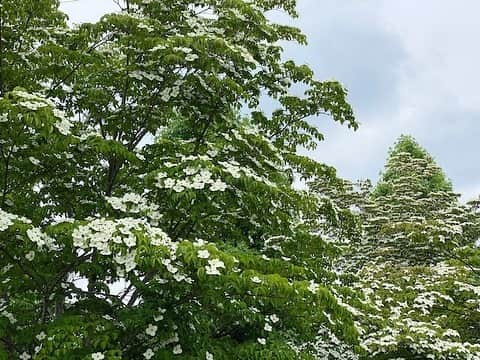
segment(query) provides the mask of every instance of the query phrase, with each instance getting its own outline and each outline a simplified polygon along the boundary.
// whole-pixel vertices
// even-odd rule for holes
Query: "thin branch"
[[[52,96],[54,91],[56,90],[67,81],[70,77],[74,75],[75,73],[84,63],[80,61],[80,62],[75,65],[70,72],[58,81],[50,88],[48,92],[48,96]],[[101,38],[98,42],[93,44],[87,49],[79,55],[85,55],[89,54],[99,47],[100,46],[109,41],[116,33],[110,33]]]

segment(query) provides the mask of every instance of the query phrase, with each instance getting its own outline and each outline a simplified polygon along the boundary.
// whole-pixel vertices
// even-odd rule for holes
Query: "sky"
[[[308,37],[308,46],[285,45],[285,57],[309,65],[320,79],[339,80],[349,90],[349,100],[361,125],[356,133],[324,117],[312,120],[324,131],[326,139],[316,150],[308,153],[311,157],[336,167],[339,176],[352,180],[369,178],[375,181],[384,165],[388,150],[402,133],[412,135],[435,159],[452,181],[456,191],[463,194],[464,201],[480,195],[480,167],[478,143],[480,136],[480,71],[479,21],[480,3],[476,0],[404,0],[398,1],[376,0],[298,0],[299,19],[291,20],[279,14],[272,14],[273,19],[299,27]],[[62,8],[70,17],[70,22],[96,21],[102,14],[118,9],[112,0],[77,0],[63,2]]]

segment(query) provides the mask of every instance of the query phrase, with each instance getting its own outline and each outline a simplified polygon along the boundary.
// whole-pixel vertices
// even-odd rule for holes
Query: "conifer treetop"
[[[373,193],[374,197],[382,196],[393,193],[392,184],[398,182],[400,178],[413,175],[421,177],[417,183],[422,183],[422,195],[426,196],[432,192],[439,191],[452,192],[452,183],[446,176],[441,168],[435,162],[432,156],[410,135],[401,135],[390,150],[384,171],[381,174],[380,179]],[[420,174],[418,170],[423,170]]]

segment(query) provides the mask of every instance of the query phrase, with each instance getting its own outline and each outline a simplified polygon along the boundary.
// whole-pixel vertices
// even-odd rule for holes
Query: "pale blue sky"
[[[401,133],[411,134],[430,152],[452,180],[456,190],[471,198],[480,195],[480,165],[477,141],[480,136],[480,91],[477,86],[480,82],[480,48],[478,41],[480,30],[478,19],[480,4],[477,0],[398,0],[299,0],[300,18],[293,22],[307,34],[310,44],[306,47],[286,46],[286,57],[310,65],[321,79],[338,79],[349,89],[351,102],[361,123],[360,129],[354,133],[325,119],[318,119],[321,128],[325,130],[326,140],[310,156],[335,166],[341,176],[351,179],[368,178],[375,180],[384,163],[388,148]],[[79,0],[64,3],[62,7],[70,16],[72,22],[95,21],[104,13],[117,8],[112,0]]]

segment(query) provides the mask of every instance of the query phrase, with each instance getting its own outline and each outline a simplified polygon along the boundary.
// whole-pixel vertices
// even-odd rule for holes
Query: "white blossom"
[[[308,288],[309,291],[315,294],[318,290],[320,286],[317,284],[312,280],[311,280],[309,285]]]
[[[31,357],[28,353],[24,352],[19,356],[19,359],[22,360],[26,360],[31,359]]]
[[[180,344],[177,344],[173,349],[173,354],[178,355],[182,353],[183,352],[182,348]]]
[[[25,256],[25,258],[29,261],[33,261],[33,260],[35,256],[35,252],[33,251],[28,252]]]
[[[205,266],[206,270],[206,273],[209,275],[219,275],[221,274],[219,270],[217,269],[221,268],[225,268],[224,262],[218,259],[210,259],[212,260],[208,260],[208,264],[209,265]]]
[[[41,332],[40,333],[36,335],[36,339],[40,341],[44,340],[46,337],[45,331],[44,333],[43,331]]]
[[[262,280],[257,276],[255,276],[251,278],[251,281],[257,284],[263,283],[262,282]]]
[[[156,325],[150,324],[149,324],[146,330],[145,329],[146,334],[152,337],[155,336],[158,328]]]
[[[61,120],[54,123],[54,125],[58,130],[61,134],[66,136],[70,134],[71,134],[71,128],[73,125],[71,122],[66,119],[61,119]]]
[[[210,190],[216,192],[214,191],[219,191],[224,192],[227,187],[227,185],[223,182],[220,180],[216,180],[215,182],[211,184],[210,189]]]
[[[144,358],[148,360],[152,358],[155,354],[152,350],[153,349],[148,348],[143,354]]]
[[[210,256],[210,252],[207,250],[200,250],[197,252],[197,256],[200,258],[204,259],[208,259]]]
[[[40,165],[42,163],[39,160],[33,157],[30,157],[28,158],[31,163],[36,166]]]

